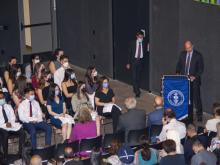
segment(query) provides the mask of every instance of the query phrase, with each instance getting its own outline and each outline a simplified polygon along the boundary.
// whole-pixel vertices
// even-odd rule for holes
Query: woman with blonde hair
[[[83,107],[79,112],[77,117],[78,121],[74,126],[72,130],[72,131],[69,142],[71,142],[83,139],[95,137],[100,135],[100,120],[98,116],[96,117],[96,121],[93,121],[89,109],[85,107]]]

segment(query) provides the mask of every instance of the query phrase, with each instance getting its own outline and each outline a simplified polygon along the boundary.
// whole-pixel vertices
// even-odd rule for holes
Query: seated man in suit
[[[164,111],[163,104],[163,98],[159,96],[156,96],[154,99],[154,101],[155,111],[152,112],[148,114],[148,118],[147,125],[149,127],[152,125],[162,125],[162,120]]]
[[[33,150],[34,148],[35,150],[37,146],[36,141],[36,134],[37,130],[43,130],[45,133],[45,142],[46,146],[52,145],[51,144],[51,138],[52,130],[50,126],[45,122],[43,121],[42,112],[42,111],[39,104],[35,99],[35,95],[34,90],[32,87],[28,87],[24,89],[25,96],[25,100],[23,100],[20,104],[18,108],[18,113],[20,121],[24,124],[23,125],[24,129],[31,135],[31,141]]]
[[[198,135],[197,133],[196,126],[193,124],[189,124],[187,127],[186,131],[187,135],[187,139],[185,140],[184,147],[184,155],[186,163],[186,164],[190,164],[192,156],[194,155],[194,152],[192,148],[193,142],[193,141],[198,140],[202,143],[205,148],[209,147],[208,146],[208,137],[205,135]]]
[[[8,139],[10,135],[15,135],[19,136],[19,156],[21,156],[22,150],[22,144],[24,141],[24,132],[22,128],[20,127],[22,126],[21,124],[16,122],[16,118],[14,112],[14,111],[11,106],[12,105],[7,104],[5,100],[4,94],[1,90],[0,92],[0,135],[1,139],[0,142],[3,147],[4,159],[7,159],[8,151]]]
[[[136,109],[136,104],[137,102],[135,98],[134,97],[130,97],[125,100],[125,105],[128,111],[120,116],[119,119],[117,130],[120,131],[125,131],[125,138],[127,142],[127,137],[130,130],[135,130],[142,129],[146,127],[146,115],[145,111],[140,109]]]

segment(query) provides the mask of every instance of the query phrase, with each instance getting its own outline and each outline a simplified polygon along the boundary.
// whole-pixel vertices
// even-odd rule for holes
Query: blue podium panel
[[[162,86],[164,102],[164,107],[165,109],[170,108],[175,111],[176,115],[176,118],[179,120],[184,118],[188,116],[189,100],[190,96],[190,82],[187,76],[168,75],[164,76],[163,77],[162,82]]]

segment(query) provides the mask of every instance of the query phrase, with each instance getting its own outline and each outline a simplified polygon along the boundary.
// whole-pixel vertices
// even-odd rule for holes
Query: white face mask
[[[70,77],[72,80],[76,79],[76,77],[75,73],[72,73]]]
[[[16,77],[19,77],[21,74],[21,72],[17,72],[16,75]]]
[[[69,63],[68,62],[64,62],[66,63],[63,63],[64,68],[68,68],[69,67]]]
[[[96,70],[93,74],[94,78],[95,77],[99,74],[98,73]]]
[[[142,42],[144,40],[141,38],[136,39],[139,41],[137,42]]]
[[[39,59],[35,59],[34,62],[36,64],[40,62],[40,60]]]

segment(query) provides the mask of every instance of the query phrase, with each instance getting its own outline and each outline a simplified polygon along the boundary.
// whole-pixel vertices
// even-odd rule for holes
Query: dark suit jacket
[[[136,46],[136,40],[135,40],[131,42],[130,41],[129,48],[129,53],[128,60],[128,64],[132,64],[135,60]],[[142,45],[143,51],[143,61],[146,57],[147,53],[147,41],[146,43],[143,39]]]
[[[196,81],[199,81],[200,83],[201,76],[204,70],[204,64],[202,55],[197,51],[195,50],[193,50],[193,52],[190,65],[189,75],[194,76],[196,77]],[[181,52],[176,68],[176,73],[183,75],[185,74],[185,68],[187,53],[188,52],[184,51],[182,52]]]
[[[119,118],[117,130],[120,131],[120,130],[125,131],[126,140],[127,140],[127,136],[129,131],[132,130],[136,130],[141,129],[146,127],[146,112],[144,110],[136,109],[131,109],[126,113],[122,114]]]

